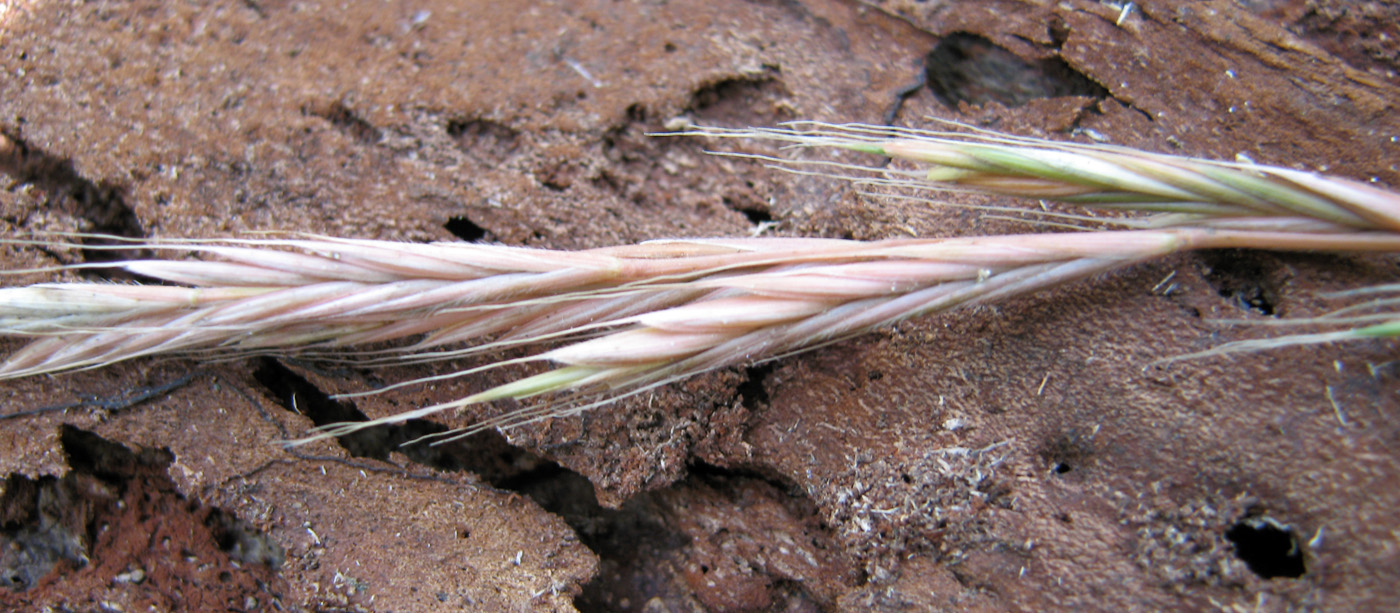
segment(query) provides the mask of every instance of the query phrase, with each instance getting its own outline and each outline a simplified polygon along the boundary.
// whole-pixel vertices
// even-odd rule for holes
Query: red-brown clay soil
[[[1400,602],[1400,374],[1394,343],[1375,342],[1153,365],[1154,360],[1265,332],[1211,321],[1305,316],[1329,309],[1319,292],[1400,278],[1395,258],[1224,251],[1183,255],[999,305],[923,319],[776,363],[715,372],[615,406],[447,446],[398,448],[397,442],[472,420],[455,415],[287,451],[275,443],[324,422],[395,413],[501,383],[511,372],[345,402],[329,395],[464,365],[372,370],[268,358],[221,363],[142,359],[99,371],[4,382],[0,413],[69,407],[0,421],[0,610],[542,610],[627,611],[1392,609]],[[971,211],[868,199],[835,182],[798,177],[703,153],[712,143],[645,135],[688,122],[727,126],[769,125],[793,118],[925,126],[933,116],[1020,134],[1315,169],[1400,188],[1400,3],[1297,0],[1095,2],[1087,0],[909,1],[787,0],[331,3],[278,0],[98,3],[22,0],[0,4],[0,233],[87,230],[136,237],[206,237],[266,229],[409,241],[465,239],[554,248],[594,247],[661,237],[770,235],[875,238],[1024,231],[1026,226]],[[9,270],[98,260],[101,250],[3,245],[0,265]],[[55,278],[49,273],[6,277],[12,285]]]

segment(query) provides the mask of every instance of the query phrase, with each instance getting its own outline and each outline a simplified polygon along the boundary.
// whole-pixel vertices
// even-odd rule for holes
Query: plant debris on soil
[[[0,383],[0,608],[8,610],[543,610],[624,611],[1390,609],[1400,600],[1400,366],[1393,343],[1377,342],[1152,365],[1158,360],[1269,332],[1216,319],[1276,320],[1325,312],[1319,293],[1400,278],[1395,258],[1225,251],[1179,256],[1015,301],[929,318],[769,364],[715,372],[601,409],[436,447],[398,445],[511,407],[499,406],[292,449],[277,444],[326,422],[386,415],[480,391],[519,373],[502,372],[344,401],[332,395],[473,365],[463,363],[372,369],[271,358],[226,362],[139,360],[102,370]],[[787,0],[347,3],[304,1],[73,3],[39,0],[0,4],[0,237],[83,230],[127,237],[210,237],[271,230],[406,241],[465,240],[579,249],[668,237],[775,235],[869,239],[1024,232],[1026,225],[965,210],[867,198],[838,181],[799,177],[706,152],[713,142],[646,135],[693,125],[768,126],[792,119],[926,126],[933,117],[1024,135],[1316,170],[1400,188],[1400,4],[1317,0],[1108,2]],[[0,268],[15,270],[98,261],[101,249],[0,245]],[[55,279],[37,272],[6,276],[12,285]],[[951,202],[1010,204],[981,196],[948,195]]]

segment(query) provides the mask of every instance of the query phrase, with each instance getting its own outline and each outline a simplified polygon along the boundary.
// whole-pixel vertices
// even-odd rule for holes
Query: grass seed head
[[[1264,217],[1294,217],[1321,221],[1334,231],[1377,230],[1400,232],[1400,195],[1350,180],[1258,164],[1231,163],[1145,152],[1118,147],[1056,142],[995,133],[949,122],[949,131],[931,131],[885,126],[792,122],[780,128],[756,129],[697,128],[684,134],[723,138],[779,141],[794,149],[843,149],[884,156],[913,164],[917,171],[887,169],[824,161],[757,156],[782,168],[826,167],[835,169],[836,175],[855,180],[877,179],[878,184],[917,192],[942,189],[969,190],[1023,198],[1169,213],[1191,211],[1195,216],[1179,221],[1193,224],[1203,218]]]
[[[0,379],[92,367],[152,354],[268,353],[325,357],[345,346],[397,342],[392,348],[338,358],[375,365],[443,360],[506,347],[543,345],[536,354],[423,381],[473,374],[497,366],[549,361],[561,366],[452,401],[369,422],[331,426],[311,438],[321,438],[497,400],[547,397],[518,412],[483,422],[469,430],[514,425],[583,410],[712,369],[791,355],[912,317],[1022,295],[1182,250],[1225,247],[1400,252],[1400,196],[1365,185],[1286,169],[1206,161],[1105,147],[1055,143],[973,130],[946,132],[807,122],[776,129],[697,129],[696,135],[777,140],[799,148],[836,148],[896,158],[916,168],[882,169],[835,162],[765,159],[792,168],[810,165],[858,175],[879,186],[915,191],[955,189],[1160,213],[1141,230],[864,242],[791,238],[676,240],[571,252],[461,243],[412,244],[319,237],[256,240],[121,242],[114,249],[190,252],[201,259],[133,261],[106,265],[187,287],[75,283],[0,289],[0,333],[37,338],[0,365]],[[1400,334],[1398,321],[1340,312],[1331,323],[1350,327],[1291,339],[1294,344]]]

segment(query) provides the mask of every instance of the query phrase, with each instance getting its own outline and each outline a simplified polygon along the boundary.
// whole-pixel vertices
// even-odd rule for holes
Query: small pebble
[[[140,584],[145,580],[146,576],[144,570],[138,568],[118,575],[113,578],[114,583],[123,584]]]

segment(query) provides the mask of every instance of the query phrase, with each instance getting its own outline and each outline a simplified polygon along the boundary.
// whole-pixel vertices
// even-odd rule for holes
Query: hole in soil
[[[326,120],[343,133],[363,144],[372,144],[378,141],[380,137],[379,131],[371,124],[362,118],[342,102],[337,101],[327,105],[307,106],[302,108],[302,114],[319,117]]]
[[[446,124],[446,133],[453,139],[460,150],[486,161],[499,162],[503,160],[515,151],[519,134],[517,130],[498,122],[484,119],[453,119]]]
[[[60,435],[60,442],[68,464],[72,470],[91,475],[110,482],[119,482],[129,478],[142,468],[161,467],[173,462],[173,456],[166,450],[145,449],[138,453],[133,452],[124,446],[107,440],[93,433],[69,426],[63,426]]]
[[[46,193],[52,204],[88,222],[87,232],[130,238],[144,238],[144,231],[134,211],[125,201],[126,189],[120,184],[106,180],[94,182],[80,175],[75,169],[71,160],[58,157],[30,146],[22,139],[5,134],[0,136],[0,143],[7,141],[12,145],[0,151],[0,172],[14,177],[18,182],[31,183]],[[80,251],[85,263],[97,263],[144,257],[141,251],[116,251],[97,249],[84,249]],[[113,280],[132,280],[135,276],[117,270],[99,269],[84,272],[88,275]],[[81,239],[82,244],[95,246],[117,244],[113,241],[89,237]]]
[[[760,225],[772,222],[773,218],[770,212],[766,209],[752,208],[743,208],[739,210],[748,220],[751,224]]]
[[[423,443],[407,444],[425,436],[447,432],[450,428],[421,418],[398,425],[384,425],[341,436],[336,439],[351,455],[387,461],[393,452],[402,452],[410,461],[446,471],[456,471],[471,468],[476,472],[479,461],[474,459],[493,448],[477,437],[436,445]],[[285,409],[302,414],[318,426],[345,422],[368,421],[368,417],[351,402],[335,400],[308,380],[273,358],[260,358],[253,377]]]
[[[244,564],[260,564],[271,569],[280,569],[286,560],[284,549],[269,537],[235,516],[213,508],[205,522],[220,549],[232,559]]]
[[[1051,470],[1056,474],[1062,475],[1073,471],[1075,467],[1080,466],[1095,453],[1093,446],[1086,436],[1076,430],[1070,430],[1056,435],[1046,440],[1042,445],[1039,451],[1039,455],[1050,464]]]
[[[582,543],[601,558],[605,566],[617,572],[602,572],[585,589],[576,606],[583,612],[613,610],[607,607],[588,607],[588,594],[595,594],[594,602],[606,602],[598,597],[616,593],[620,589],[640,589],[625,583],[628,578],[640,574],[638,555],[639,547],[646,547],[648,552],[676,549],[684,544],[682,538],[670,533],[657,521],[658,514],[648,494],[636,496],[618,510],[607,509],[598,504],[592,484],[584,477],[546,459],[512,445],[496,431],[485,431],[457,442],[435,447],[451,452],[453,466],[445,469],[470,470],[495,488],[513,491],[528,497],[548,512],[558,515],[574,530]],[[468,539],[474,535],[467,527],[459,527],[456,532],[457,538]],[[428,448],[424,443],[400,448],[412,458],[414,448]],[[655,560],[657,555],[649,552],[646,559]],[[445,463],[440,460],[436,466],[443,468]],[[428,426],[443,428],[427,421]]]
[[[944,37],[926,58],[926,81],[930,89],[945,105],[955,109],[962,101],[977,106],[994,101],[1009,107],[1021,106],[1035,99],[1074,96],[1107,98],[1107,90],[1075,70],[1057,56],[1029,63],[984,37],[960,31]]]
[[[771,362],[764,364],[745,368],[745,380],[737,386],[737,390],[743,405],[750,410],[756,410],[769,404],[770,399],[763,382],[774,370],[776,363]]]
[[[601,558],[600,572],[574,600],[575,608],[584,613],[618,610],[615,605],[617,599],[635,595],[638,606],[647,601],[649,586],[635,584],[635,578],[648,576],[646,565],[660,559],[666,552],[685,546],[684,538],[664,527],[658,518],[660,512],[649,493],[635,496],[617,510],[603,508],[597,502],[592,484],[584,477],[551,462],[542,461],[539,466],[531,470],[500,476],[491,481],[494,486],[518,492],[530,498],[546,510],[559,516],[578,534],[580,541]]]
[[[1250,570],[1264,579],[1301,577],[1306,571],[1302,548],[1294,534],[1286,527],[1266,518],[1246,518],[1239,521],[1226,531],[1225,535],[1235,546],[1236,556],[1246,564]]]
[[[319,426],[344,422],[367,421],[368,417],[349,402],[336,401],[309,381],[273,358],[263,357],[258,360],[258,365],[253,374],[254,378],[283,408],[306,416]],[[384,433],[379,427],[342,436],[337,439],[342,446],[354,456],[386,460],[390,451],[384,448]]]
[[[200,600],[238,602],[253,594],[266,603],[278,600],[285,585],[276,575],[285,554],[274,542],[224,511],[184,499],[167,473],[174,457],[162,449],[131,449],[75,427],[61,426],[59,442],[71,470],[62,478],[44,477],[35,480],[9,474],[0,498],[0,585],[18,591],[32,587],[52,572],[61,572],[78,593],[66,592],[69,598],[81,600],[88,596],[80,586],[96,586],[97,594],[135,568],[145,576],[158,576],[175,585],[203,585]],[[222,547],[222,533],[237,531],[236,543],[260,543],[257,556],[236,557],[240,546]],[[19,610],[17,605],[0,592],[0,609]],[[178,609],[189,608],[176,590],[171,605]],[[209,585],[203,577],[228,577],[223,584]]]
[[[748,549],[754,541],[743,530],[730,534],[731,527],[701,531],[686,514],[708,517],[749,512],[752,504],[764,508],[765,517],[776,511],[771,502],[783,506],[792,527],[802,523],[800,518],[816,517],[816,509],[799,488],[768,479],[697,462],[684,486],[631,498],[619,511],[598,510],[593,523],[582,523],[582,529],[593,531],[580,539],[602,558],[599,574],[573,602],[584,613],[621,610],[650,611],[649,603],[675,603],[677,585],[684,586],[687,579],[674,577],[680,569],[693,568],[708,576],[705,587],[692,585],[692,593],[709,592],[715,601],[699,596],[716,610],[750,610],[737,605],[747,599],[729,600],[738,589],[751,595],[762,593],[772,602],[764,610],[824,610],[820,598],[807,591],[813,586],[791,580],[763,564],[763,547]],[[788,545],[819,553],[834,548],[834,542],[813,522],[793,533]],[[856,571],[845,575],[835,568],[821,580],[839,581],[858,586],[866,579]],[[708,538],[734,545],[718,545],[723,554],[714,557],[715,550],[696,542]],[[587,482],[578,478],[577,499],[591,498]],[[559,512],[578,529],[579,524],[566,511]],[[770,552],[776,558],[788,553],[774,546]],[[803,541],[810,537],[810,548]],[[817,558],[807,557],[808,564]]]
[[[46,477],[33,481],[13,473],[6,479],[4,493],[0,500],[0,513],[7,519],[0,531],[0,588],[22,591],[32,587],[59,565],[72,569],[82,568],[88,564],[88,525],[91,519],[81,512],[80,500],[74,500],[74,479]]]
[[[1200,256],[1207,268],[1205,278],[1221,297],[1228,299],[1238,308],[1269,316],[1276,315],[1277,292],[1270,281],[1275,262],[1267,256],[1252,251],[1240,250],[1211,250],[1200,252]]]
[[[574,161],[564,160],[552,160],[542,165],[535,173],[542,186],[552,191],[559,192],[566,191],[572,187],[581,171]]]
[[[692,95],[688,108],[702,121],[710,123],[725,122],[732,123],[745,122],[771,123],[781,114],[778,103],[785,93],[779,77],[780,72],[776,67],[766,66],[762,74],[737,76],[723,79],[698,88]]]
[[[444,228],[455,236],[462,240],[470,242],[479,241],[486,237],[487,231],[483,228],[475,223],[465,216],[452,216],[444,226]]]

